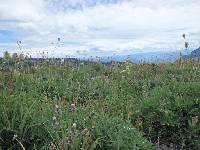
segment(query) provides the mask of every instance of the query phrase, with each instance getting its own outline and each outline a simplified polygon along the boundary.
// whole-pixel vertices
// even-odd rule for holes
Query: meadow
[[[200,123],[199,119],[200,115],[200,61],[196,60],[178,61],[174,63],[162,64],[135,64],[130,62],[120,63],[115,62],[108,64],[103,64],[99,62],[81,62],[63,61],[59,59],[42,59],[35,61],[28,58],[12,57],[5,57],[0,62],[0,149],[5,150],[9,149],[12,150],[24,149],[31,150],[123,150],[131,150],[178,149],[196,150],[200,149]]]

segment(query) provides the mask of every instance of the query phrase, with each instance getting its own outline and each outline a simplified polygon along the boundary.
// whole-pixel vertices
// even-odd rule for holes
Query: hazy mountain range
[[[112,61],[123,62],[127,60],[128,60],[135,63],[169,63],[174,62],[180,58],[180,51],[183,59],[196,59],[200,58],[200,47],[198,48],[194,50],[188,49],[189,50],[179,51],[163,52],[162,51],[156,52],[149,52],[137,53],[130,55],[122,55],[106,56],[100,58],[101,62],[106,63],[108,63]],[[90,58],[85,57],[81,57],[77,58],[76,57],[72,57],[72,59],[79,60],[87,61],[89,60],[90,62]],[[32,59],[34,59],[33,57]],[[58,59],[60,59],[59,57]],[[94,59],[93,60],[94,62]]]
[[[102,59],[103,62],[109,62],[111,60],[122,62],[128,60],[129,60],[135,63],[139,63],[143,62],[148,63],[160,63],[165,62],[163,63],[170,62],[174,62],[178,59],[180,58],[180,52],[181,52],[182,56],[184,59],[195,58],[200,58],[200,48],[193,50],[193,51],[189,49],[187,50],[181,51],[163,52],[154,52],[142,53],[138,53],[130,55],[120,55],[112,56],[112,58],[104,57]]]
[[[192,51],[189,55],[184,55],[183,58],[186,59],[193,59],[200,58],[200,47],[198,48],[197,49]]]

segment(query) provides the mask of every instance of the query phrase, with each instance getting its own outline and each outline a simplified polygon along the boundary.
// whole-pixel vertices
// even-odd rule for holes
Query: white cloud
[[[18,38],[22,40],[25,45],[25,48],[30,48],[34,50],[38,47],[45,47],[50,49],[49,46],[51,42],[55,42],[58,37],[61,37],[62,41],[66,42],[72,39],[79,41],[79,44],[71,46],[70,44],[66,44],[55,53],[67,53],[75,54],[76,50],[77,49],[81,51],[94,54],[95,47],[98,55],[101,52],[105,54],[114,53],[133,53],[129,50],[158,50],[181,49],[183,44],[181,36],[185,32],[192,46],[199,46],[200,26],[200,0],[170,0],[166,1],[160,0],[106,0],[96,0],[96,4],[93,0],[10,0],[0,0],[0,29],[5,30],[16,30],[18,34]],[[0,47],[5,47],[0,45]]]

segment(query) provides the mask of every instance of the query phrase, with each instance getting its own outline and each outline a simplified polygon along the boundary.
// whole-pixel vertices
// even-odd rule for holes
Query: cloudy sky
[[[21,52],[28,53],[34,56],[38,56],[42,52],[46,52],[50,55],[58,56],[75,55],[89,56],[94,55],[102,56],[102,55],[125,54],[130,54],[142,52],[157,51],[171,51],[184,49],[184,41],[181,34],[186,33],[186,39],[190,44],[190,48],[195,48],[200,46],[200,0],[0,0],[0,55],[6,50],[13,52]],[[21,45],[22,49],[20,51],[16,41],[22,41]],[[59,37],[61,41],[57,41]]]

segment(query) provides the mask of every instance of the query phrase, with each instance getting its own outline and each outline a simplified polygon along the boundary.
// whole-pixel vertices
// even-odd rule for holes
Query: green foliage
[[[6,51],[4,53],[3,59],[4,57],[4,60],[9,60],[11,58],[9,53],[10,52]]]
[[[26,59],[15,59],[14,55],[12,59],[3,59],[0,63],[0,145],[1,149],[19,149],[23,147],[27,149],[80,149],[84,150],[89,149],[128,149],[143,150],[156,149],[151,145],[162,144],[167,145],[174,144],[180,149],[199,149],[200,143],[199,135],[200,131],[199,119],[200,113],[200,62],[184,62],[181,68],[175,64],[163,64],[159,65],[151,64],[130,64],[132,63],[106,65],[98,63],[93,63],[83,64],[69,62],[61,64],[58,60],[47,59],[34,61]]]
[[[141,133],[138,132],[137,129],[133,128],[131,124],[128,122],[116,117],[112,118],[104,117],[100,117],[102,118],[98,118],[96,122],[96,126],[91,130],[92,132],[92,139],[96,139],[96,148],[94,149],[115,150],[117,149],[126,150],[132,149],[137,150],[142,150],[153,149],[152,145],[145,139],[142,137]]]
[[[181,148],[182,147],[194,148],[199,149],[199,141],[200,139],[198,135],[200,132],[199,120],[200,104],[199,97],[200,99],[200,84],[195,82],[186,83],[184,82],[172,82],[166,86],[161,88],[157,88],[152,91],[151,96],[146,99],[141,107],[139,115],[137,117],[142,117],[142,128],[146,135],[151,138],[151,141],[156,142],[159,140],[162,143],[169,143],[167,144],[173,143],[177,145]],[[133,121],[136,122],[136,119]]]

